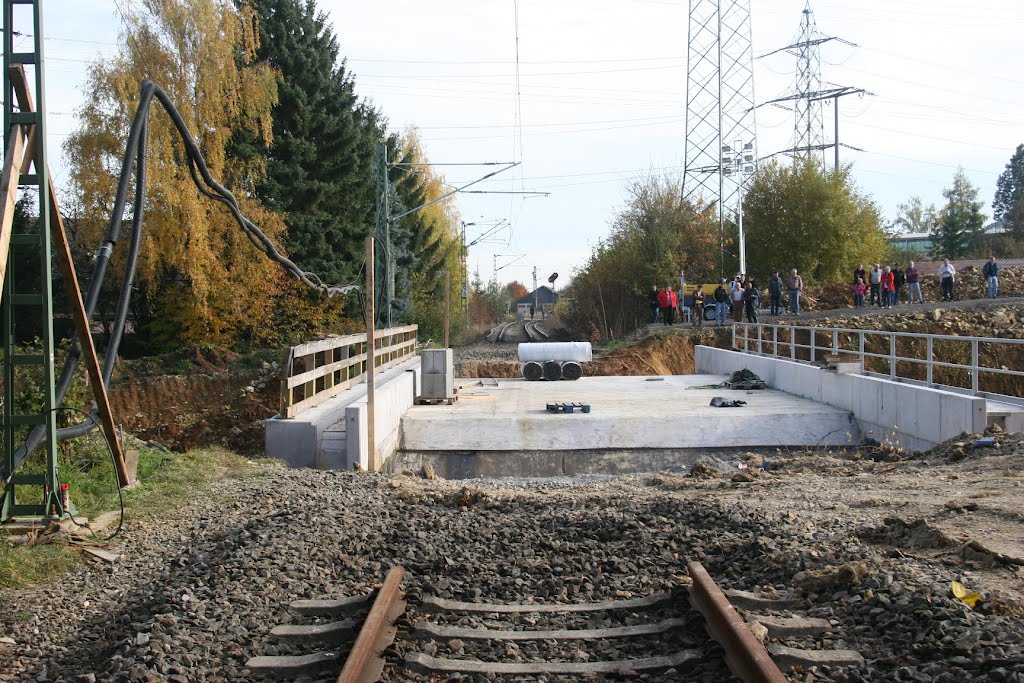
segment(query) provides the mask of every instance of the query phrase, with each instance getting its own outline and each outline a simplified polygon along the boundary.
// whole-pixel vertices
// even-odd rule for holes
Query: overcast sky
[[[495,253],[500,266],[525,256],[497,274],[502,282],[517,278],[529,286],[534,265],[541,281],[557,270],[562,285],[607,230],[629,181],[652,170],[680,175],[683,166],[687,0],[521,0],[518,4],[520,127],[516,127],[516,7],[513,0],[378,1],[369,3],[318,0],[331,19],[360,91],[385,113],[393,128],[418,127],[432,161],[451,163],[522,160],[522,167],[480,187],[496,190],[540,190],[552,193],[544,199],[502,195],[462,195],[457,202],[471,239],[488,229],[487,223],[508,219],[512,228],[471,249],[469,265],[489,280]],[[859,44],[857,49],[835,42],[822,46],[824,82],[865,88],[876,96],[841,100],[840,140],[865,152],[842,151],[842,161],[853,163],[857,184],[877,201],[887,219],[912,195],[938,205],[959,164],[979,189],[989,215],[997,177],[1024,136],[1024,79],[1020,36],[1024,26],[1024,2],[1012,0],[812,0],[819,32]],[[56,150],[73,127],[88,61],[115,51],[120,26],[113,0],[45,0],[49,126],[59,187],[68,179]],[[798,34],[804,0],[754,0],[754,53],[760,55],[791,43]],[[757,101],[784,95],[794,87],[795,58],[782,53],[755,62]],[[792,145],[793,114],[766,106],[758,114],[758,149],[763,156]],[[443,168],[452,183],[474,180],[477,168]],[[832,140],[831,107],[825,108],[826,140]]]

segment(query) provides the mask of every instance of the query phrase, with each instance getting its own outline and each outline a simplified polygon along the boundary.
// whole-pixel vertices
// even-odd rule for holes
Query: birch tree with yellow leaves
[[[168,93],[199,145],[213,175],[235,193],[244,213],[277,243],[284,239],[284,219],[253,199],[252,189],[265,174],[265,163],[259,156],[240,159],[227,154],[233,135],[243,133],[270,142],[272,110],[278,98],[273,68],[255,61],[258,44],[257,20],[251,11],[225,0],[140,0],[123,9],[124,24],[117,56],[96,62],[90,69],[77,129],[65,144],[78,214],[77,242],[86,251],[95,250],[108,224],[129,130],[143,79],[152,79]],[[149,120],[147,153],[148,173],[144,229],[132,310],[136,328],[149,351],[162,351],[197,342],[239,347],[265,342],[269,333],[274,299],[286,286],[285,274],[254,247],[239,228],[226,207],[199,194],[185,163],[185,148],[171,122],[159,106],[154,106]],[[125,250],[118,250],[111,275],[119,274]]]

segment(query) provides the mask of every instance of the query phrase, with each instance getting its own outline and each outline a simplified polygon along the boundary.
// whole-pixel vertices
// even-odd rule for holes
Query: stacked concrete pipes
[[[521,365],[522,376],[529,381],[545,380],[549,381],[566,380],[573,381],[579,379],[583,372],[581,363],[592,360],[592,348],[590,342],[548,342],[546,343],[521,343],[518,347],[518,354]]]

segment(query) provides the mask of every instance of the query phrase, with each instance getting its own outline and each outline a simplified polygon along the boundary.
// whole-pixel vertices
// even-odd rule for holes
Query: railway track
[[[514,321],[505,324],[500,327],[495,339],[496,342],[501,342],[505,340],[505,336],[509,329],[510,329],[518,324],[518,321]]]
[[[549,333],[542,329],[537,321],[524,321],[524,329],[529,341],[534,342],[546,340],[550,337]]]
[[[524,320],[522,321],[513,321],[503,324],[491,331],[487,338],[493,337],[493,341],[496,343],[508,341],[508,337],[518,337],[526,340],[532,342],[544,341],[550,337],[549,333],[541,327],[539,321]]]
[[[687,680],[698,669],[703,680],[728,680],[730,673],[746,683],[780,683],[788,680],[781,671],[858,664],[863,660],[855,651],[819,649],[820,637],[834,628],[828,620],[802,616],[800,597],[774,594],[767,596],[739,591],[722,592],[699,562],[688,564],[689,586],[669,593],[595,603],[499,603],[465,602],[424,595],[407,607],[399,589],[405,570],[393,567],[376,595],[360,595],[338,600],[305,600],[292,603],[290,611],[314,623],[278,626],[271,630],[271,637],[301,649],[317,642],[327,648],[301,654],[252,657],[245,665],[252,673],[280,678],[316,675],[332,679],[342,661],[338,683],[364,683],[380,680],[388,661],[402,680],[439,680],[462,675],[485,676],[489,681],[528,676],[555,676],[562,680],[593,680],[607,674],[662,672],[665,680]],[[356,616],[370,607],[358,629]]]

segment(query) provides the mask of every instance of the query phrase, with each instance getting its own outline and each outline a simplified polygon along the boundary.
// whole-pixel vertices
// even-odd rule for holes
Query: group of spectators
[[[730,315],[733,321],[742,322],[745,314],[747,322],[758,323],[758,312],[761,306],[761,290],[754,277],[740,273],[731,280],[722,279],[707,302],[703,283],[698,283],[695,288],[690,309],[693,326],[702,328],[706,306],[714,305],[716,322],[723,326]],[[784,280],[778,271],[773,272],[768,282],[771,315],[781,315],[783,291],[788,294],[789,312],[800,316],[800,296],[804,288],[803,280],[796,269],[792,269],[789,276]],[[661,290],[653,284],[649,296],[652,325],[660,321],[666,326],[674,324],[676,310],[685,308],[684,302],[685,284],[678,293],[668,284]]]
[[[905,294],[907,304],[924,303],[921,287],[921,273],[912,260],[904,270],[899,263],[883,266],[877,263],[869,271],[865,271],[864,264],[858,265],[853,274],[853,299],[855,308],[861,308],[866,305],[889,308],[903,302]],[[943,302],[955,300],[955,292],[957,273],[956,269],[947,257],[939,268],[938,275]],[[983,274],[986,279],[989,298],[998,297],[999,277],[999,265],[993,255],[983,267]]]
[[[905,269],[898,263],[883,266],[876,262],[868,272],[862,263],[853,272],[853,299],[856,309],[866,305],[890,308],[902,302],[905,296],[907,304],[924,303],[921,285],[922,275],[912,260]],[[758,322],[758,312],[761,306],[761,290],[754,277],[744,274],[738,274],[731,280],[722,279],[707,301],[703,283],[698,283],[695,288],[690,309],[693,326],[702,327],[706,306],[713,306],[717,325],[724,325],[728,317],[735,322]],[[767,287],[771,316],[782,315],[784,295],[789,314],[800,316],[800,297],[804,289],[804,281],[795,267],[786,278],[781,277],[779,271],[774,271],[768,280]],[[660,322],[667,326],[674,324],[677,310],[682,311],[687,308],[684,302],[686,287],[682,280],[678,293],[668,284],[662,290],[653,284],[649,296],[652,324]],[[954,301],[957,272],[949,259],[944,259],[938,273],[943,301]],[[983,267],[990,299],[998,297],[999,281],[999,265],[993,255]]]

